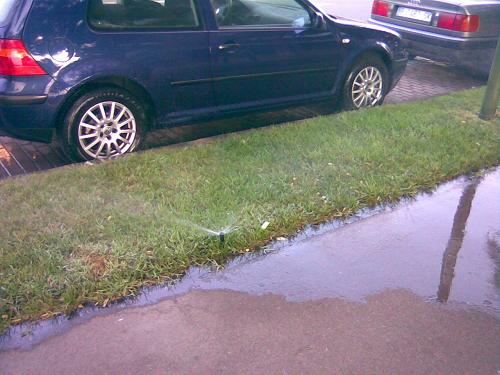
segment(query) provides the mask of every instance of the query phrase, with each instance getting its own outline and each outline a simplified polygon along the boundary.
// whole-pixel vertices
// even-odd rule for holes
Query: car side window
[[[217,23],[219,27],[289,27],[300,28],[312,26],[311,15],[304,5],[295,0],[210,0],[213,8]]]
[[[195,6],[194,0],[90,0],[89,13],[89,21],[92,26],[97,29],[113,30],[116,29],[190,29],[199,27],[200,25]]]

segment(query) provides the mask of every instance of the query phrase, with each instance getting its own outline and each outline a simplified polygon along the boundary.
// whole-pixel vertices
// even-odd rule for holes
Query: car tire
[[[111,159],[138,150],[146,131],[146,114],[140,101],[124,90],[113,88],[92,90],[76,100],[68,111],[60,129],[60,137],[63,149],[69,158],[74,161],[83,161]]]
[[[373,55],[367,55],[354,64],[346,78],[342,93],[342,109],[350,111],[365,108],[374,107],[382,104],[389,89],[389,73],[386,65],[381,59]]]

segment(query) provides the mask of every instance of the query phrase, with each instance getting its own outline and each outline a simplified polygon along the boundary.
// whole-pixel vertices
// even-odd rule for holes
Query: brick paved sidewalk
[[[148,147],[153,147],[183,142],[246,129],[302,119],[318,115],[331,113],[331,107],[324,104],[299,107],[286,110],[247,115],[229,119],[214,121],[207,123],[157,131],[150,134],[147,140]],[[484,83],[454,68],[421,59],[409,62],[406,73],[396,88],[386,99],[386,103],[401,103],[438,95],[442,95],[452,92],[478,86]],[[56,143],[49,145],[38,143],[15,140],[0,133],[0,179],[62,166],[69,163]]]

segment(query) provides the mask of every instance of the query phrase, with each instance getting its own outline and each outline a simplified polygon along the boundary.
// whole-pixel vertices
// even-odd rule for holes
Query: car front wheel
[[[64,149],[70,158],[74,160],[101,160],[113,158],[137,150],[142,140],[145,121],[145,116],[141,105],[136,99],[125,91],[117,89],[100,89],[88,93],[79,98],[68,112],[62,128],[61,136]]]
[[[349,74],[344,86],[343,93],[343,109],[348,110],[354,110],[372,107],[382,104],[388,89],[388,71],[384,62],[376,56],[369,56],[356,63]]]

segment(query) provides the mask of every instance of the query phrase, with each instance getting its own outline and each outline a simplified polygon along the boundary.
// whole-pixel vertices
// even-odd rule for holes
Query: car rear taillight
[[[372,14],[375,15],[387,17],[389,16],[389,12],[390,8],[389,3],[385,2],[386,1],[375,0],[373,3],[372,10]]]
[[[0,39],[0,75],[9,76],[26,76],[43,75],[47,74],[38,64],[34,58],[29,53],[21,40],[14,40]]]
[[[437,25],[437,27],[450,30],[464,32],[474,32],[478,31],[480,22],[480,17],[475,15],[470,15],[447,13],[440,13]]]

